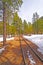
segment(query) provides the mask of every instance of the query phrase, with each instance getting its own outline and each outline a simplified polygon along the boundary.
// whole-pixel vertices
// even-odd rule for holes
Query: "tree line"
[[[11,21],[8,22],[7,20],[6,25],[6,34],[9,35],[13,36],[19,34],[30,34],[28,35],[33,34],[43,34],[43,16],[34,21],[32,24],[30,22],[26,23],[28,22],[26,20],[22,21],[22,20],[19,16],[17,12],[15,12],[14,15],[11,25],[9,22]],[[0,35],[4,34],[3,33],[3,22],[0,22]]]

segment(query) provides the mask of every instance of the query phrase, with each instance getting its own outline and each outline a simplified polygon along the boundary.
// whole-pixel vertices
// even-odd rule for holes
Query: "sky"
[[[32,22],[32,19],[33,13],[37,12],[40,17],[43,16],[43,0],[23,0],[23,3],[21,7],[20,8],[19,12],[18,13],[19,15],[22,19],[23,21],[24,19],[28,22]]]

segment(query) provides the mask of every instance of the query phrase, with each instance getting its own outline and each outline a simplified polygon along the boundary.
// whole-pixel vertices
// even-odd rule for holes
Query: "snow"
[[[23,37],[31,41],[39,47],[37,50],[42,53],[40,54],[43,54],[43,34],[41,35],[37,34],[39,35],[35,35],[27,36],[23,35]]]
[[[1,53],[5,50],[4,46],[3,48],[0,48],[0,53]]]
[[[6,40],[13,40],[15,38],[13,37],[9,37],[11,38],[6,38]],[[3,37],[0,37],[0,42],[4,41],[3,40]]]
[[[1,48],[0,49],[0,55],[5,49],[5,47]],[[9,37],[11,38],[6,38],[6,40],[13,40],[15,38],[13,37]],[[0,37],[0,42],[4,41],[3,40],[3,37]]]
[[[13,40],[15,38],[13,37],[9,38],[6,38],[6,40]]]
[[[0,42],[4,41],[3,40],[3,37],[0,37]]]
[[[33,58],[29,51],[27,51],[27,54],[30,61],[30,64],[35,65],[33,64],[37,64],[36,63]]]

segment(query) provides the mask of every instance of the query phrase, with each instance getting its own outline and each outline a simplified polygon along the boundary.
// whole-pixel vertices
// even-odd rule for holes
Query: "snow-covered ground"
[[[5,47],[1,48],[0,49],[0,53],[2,53],[5,49]],[[13,37],[9,37],[11,38],[6,38],[6,40],[13,40],[15,38]],[[1,43],[3,41],[3,37],[1,35],[0,40]]]
[[[9,37],[11,38],[6,38],[6,40],[13,40],[15,38],[13,37]],[[3,40],[3,37],[0,37],[0,42],[4,41]]]
[[[37,50],[42,53],[40,54],[43,54],[43,34],[41,35],[35,35],[27,36],[23,35],[23,37],[31,41],[39,47]]]

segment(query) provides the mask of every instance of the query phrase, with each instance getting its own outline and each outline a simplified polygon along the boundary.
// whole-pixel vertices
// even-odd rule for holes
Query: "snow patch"
[[[1,48],[0,49],[0,53],[2,53],[5,49],[5,47]]]
[[[26,35],[22,36],[26,39],[30,40],[31,41],[39,47],[37,50],[42,53],[40,54],[43,54],[43,34],[41,35],[37,35],[25,36]]]
[[[6,40],[13,40],[15,38],[13,37],[9,38],[6,38]],[[2,42],[3,41],[3,37],[0,37],[0,42]]]
[[[37,50],[43,54],[43,48],[38,48]]]
[[[13,40],[15,38],[13,37],[9,38],[6,38],[6,40]]]
[[[33,64],[37,64],[36,63],[33,58],[29,51],[27,51],[27,54],[30,61],[30,64],[35,65]]]

